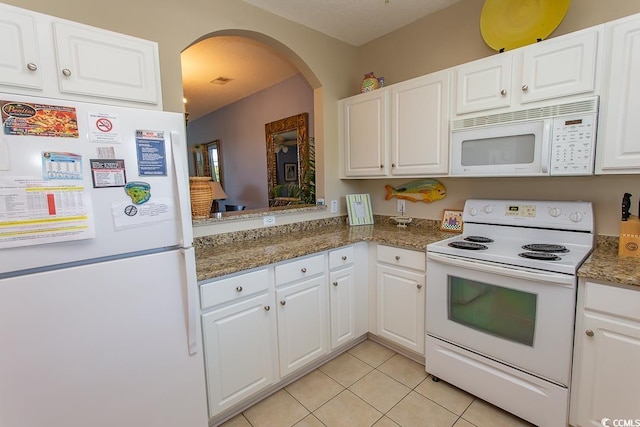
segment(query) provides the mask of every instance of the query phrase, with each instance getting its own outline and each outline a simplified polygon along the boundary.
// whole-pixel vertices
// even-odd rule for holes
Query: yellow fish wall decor
[[[388,200],[394,197],[414,202],[420,201],[428,203],[446,198],[446,190],[443,184],[434,179],[418,179],[420,180],[415,180],[399,187],[394,188],[388,185],[385,185],[386,193],[385,200]]]

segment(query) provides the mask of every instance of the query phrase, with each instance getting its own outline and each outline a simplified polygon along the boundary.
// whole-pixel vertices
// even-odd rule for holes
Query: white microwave
[[[488,116],[452,121],[450,144],[450,175],[470,177],[487,176],[540,176],[593,175],[597,121],[598,96],[580,101]]]

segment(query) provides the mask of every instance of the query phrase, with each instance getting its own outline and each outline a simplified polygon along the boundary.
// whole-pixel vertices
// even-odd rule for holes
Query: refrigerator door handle
[[[197,328],[198,316],[197,309],[198,297],[197,299],[198,290],[195,259],[195,250],[192,246],[191,248],[181,249],[184,258],[185,266],[185,271],[186,277],[184,278],[185,288],[185,292],[187,303],[187,333],[189,354],[194,356],[198,351],[198,332]]]
[[[188,174],[186,164],[186,147],[183,143],[178,132],[170,132],[172,154],[177,187],[178,209],[180,216],[180,220],[183,242],[183,247],[191,247],[193,239],[192,221],[190,209],[190,200],[188,180]]]

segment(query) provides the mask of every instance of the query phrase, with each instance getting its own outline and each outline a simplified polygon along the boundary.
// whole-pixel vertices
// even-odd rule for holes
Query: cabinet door
[[[577,393],[576,425],[581,427],[594,426],[601,426],[601,420],[605,418],[626,420],[639,418],[638,405],[640,401],[640,371],[637,365],[640,358],[640,324],[630,321],[606,317],[592,313],[585,313],[583,320],[583,330],[576,330],[576,338],[581,340],[581,362],[574,374],[579,374],[580,386],[571,393]]]
[[[521,95],[520,103],[527,103],[547,99],[593,92],[595,83],[597,43],[599,34],[598,30],[590,30],[571,37],[564,37],[559,40],[550,40],[522,48],[523,64],[522,78],[519,82],[514,81],[514,91],[520,91]]]
[[[272,292],[229,305],[220,309],[202,315],[205,363],[209,404],[209,417],[213,416],[272,384],[278,380],[276,314]]]
[[[435,73],[391,86],[391,174],[399,176],[444,173],[448,172],[449,105],[450,71]]]
[[[278,326],[280,373],[282,377],[309,363],[328,352],[328,308],[326,286],[327,276],[323,275],[318,277],[306,280],[276,291],[278,314],[277,318]]]
[[[357,308],[355,284],[355,278],[354,267],[347,267],[330,273],[330,307],[331,341],[331,348],[333,349],[357,337],[356,326],[356,312]]]
[[[501,54],[456,67],[456,113],[461,114],[511,106],[511,89],[512,58],[511,54]]]
[[[615,23],[608,31],[609,38],[607,44],[611,50],[610,72],[608,86],[601,110],[600,124],[604,126],[599,132],[598,144],[597,167],[598,172],[607,173],[636,173],[640,166],[640,127],[637,120],[640,115],[640,44],[640,17],[633,19],[626,19],[619,23]]]
[[[0,84],[5,85],[37,89],[42,89],[41,66],[36,39],[35,20],[34,16],[19,12],[0,4],[0,40],[3,40],[0,44]]]
[[[339,104],[339,122],[341,143],[344,149],[344,175],[351,177],[383,176],[388,173],[389,166],[387,162],[388,124],[388,91],[383,88],[378,90],[343,100]]]
[[[425,275],[410,271],[391,267],[386,265],[378,264],[377,271],[377,329],[379,335],[420,354],[424,355],[425,311]]]
[[[66,93],[103,97],[154,104],[160,103],[159,77],[157,45],[152,42],[78,24],[62,22],[53,22],[60,91]]]

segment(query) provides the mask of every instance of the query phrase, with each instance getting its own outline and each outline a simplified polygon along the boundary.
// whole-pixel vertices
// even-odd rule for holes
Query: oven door
[[[562,385],[568,386],[570,373],[575,311],[575,276],[507,266],[428,252],[427,259],[426,326],[427,334]]]

